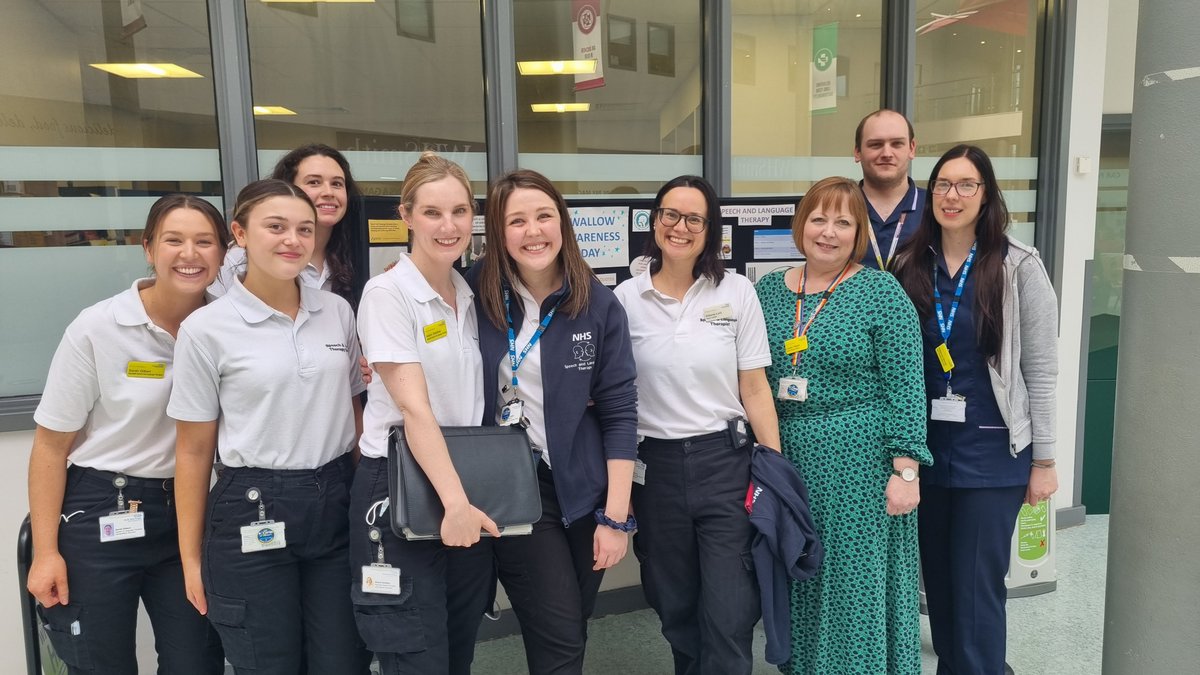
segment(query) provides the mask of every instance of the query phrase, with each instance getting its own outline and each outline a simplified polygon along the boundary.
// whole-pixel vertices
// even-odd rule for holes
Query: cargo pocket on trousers
[[[426,648],[423,622],[416,600],[413,596],[411,577],[401,577],[401,591],[399,595],[364,593],[357,582],[352,585],[351,591],[355,620],[360,635],[369,651],[387,653],[410,653],[422,651]]]
[[[63,605],[59,604],[49,608],[38,605],[37,609],[43,629],[57,656],[71,668],[89,671],[93,668],[84,632],[91,629],[86,620],[86,613],[80,604]]]
[[[219,635],[226,659],[232,666],[244,668],[256,668],[256,661],[253,640],[245,626],[246,600],[233,598],[207,593],[208,618]]]

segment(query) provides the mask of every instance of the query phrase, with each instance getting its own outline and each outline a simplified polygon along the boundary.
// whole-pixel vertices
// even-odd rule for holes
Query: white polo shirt
[[[654,290],[649,269],[618,286],[615,293],[627,311],[637,372],[639,435],[663,439],[681,439],[725,429],[729,419],[746,414],[739,395],[738,371],[766,367],[772,363],[763,313],[752,284],[743,276],[727,271],[719,287],[703,275],[692,284],[681,302]]]
[[[358,328],[366,358],[371,363],[419,363],[423,368],[431,410],[441,426],[473,426],[481,424],[483,413],[482,368],[472,290],[458,272],[451,270],[451,277],[455,288],[457,312],[444,301],[405,254],[392,269],[374,277],[366,284],[359,307]],[[386,459],[389,428],[403,423],[403,415],[377,374],[369,384],[360,449],[363,456]]]
[[[247,261],[245,249],[239,246],[231,245],[227,251],[217,277],[209,287],[208,292],[215,297],[219,297],[225,294],[233,286],[235,278],[244,277],[246,270]],[[333,286],[330,279],[328,263],[319,270],[314,265],[310,263],[298,274],[302,285],[310,288],[331,291]]]
[[[138,291],[155,283],[152,277],[135,281],[131,288],[83,310],[66,330],[51,363],[42,397],[33,418],[38,425],[57,432],[79,431],[68,457],[71,464],[146,478],[168,478],[175,474],[175,422],[165,414],[173,377],[172,359],[176,339],[150,321]]]
[[[540,355],[541,341],[545,336],[545,330],[542,337],[525,356],[517,370],[518,383],[517,394],[523,404],[523,414],[530,422],[527,433],[531,445],[539,450],[542,460],[551,467],[546,430],[543,381]],[[519,282],[515,280],[511,283],[514,292],[510,297],[510,304],[521,303],[523,315],[521,325],[514,327],[516,352],[518,357],[532,338],[542,319],[540,306],[529,291]],[[503,407],[513,396],[511,391],[512,371],[510,355],[505,353],[498,366],[496,424],[500,423],[500,415]]]
[[[223,464],[233,467],[247,466],[272,469],[315,469],[349,451],[356,440],[351,398],[364,390],[358,365],[359,351],[352,310],[346,301],[331,293],[301,286],[301,302],[296,321],[271,308],[247,290],[235,276],[235,283],[226,295],[193,313],[181,326],[175,353],[176,375],[167,413],[176,420],[199,422],[218,420],[218,448]]]

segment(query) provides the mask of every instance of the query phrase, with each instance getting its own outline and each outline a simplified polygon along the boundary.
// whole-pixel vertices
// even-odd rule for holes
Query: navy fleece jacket
[[[751,484],[746,506],[756,532],[751,549],[759,586],[766,645],[765,660],[778,666],[791,658],[791,635],[789,578],[802,581],[814,575],[822,562],[824,551],[816,533],[808,502],[807,489],[797,470],[788,459],[764,446],[756,445],[751,454]]]
[[[612,291],[593,278],[591,282],[589,307],[574,318],[559,310],[540,339],[546,434],[555,487],[565,526],[604,506],[607,495],[607,460],[635,460],[637,452],[637,413],[636,372],[626,314]],[[466,278],[475,292],[484,383],[484,425],[495,425],[500,361],[508,357],[507,327],[497,328],[485,312],[478,288],[478,269],[483,261],[469,270]],[[541,319],[569,291],[565,286],[541,304]],[[515,327],[523,320],[523,302],[512,302],[510,307]]]

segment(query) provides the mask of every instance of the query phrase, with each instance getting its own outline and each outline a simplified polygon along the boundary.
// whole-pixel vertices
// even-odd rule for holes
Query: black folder
[[[532,449],[524,429],[515,426],[489,427],[441,427],[453,464],[471,504],[485,513],[493,520],[504,535],[529,534],[534,523],[541,518],[542,509],[536,467],[539,456]],[[388,448],[389,470],[390,524],[396,535],[410,540],[439,539],[444,510],[435,490],[413,456],[401,425],[390,428]]]

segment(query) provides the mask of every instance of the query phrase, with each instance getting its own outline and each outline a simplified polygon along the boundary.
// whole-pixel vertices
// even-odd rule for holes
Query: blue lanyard
[[[510,289],[504,288],[504,301],[506,313],[509,354],[512,373],[512,379],[511,383],[514,390],[514,395],[518,385],[517,370],[527,355],[536,344],[552,320],[562,300],[562,295],[554,306],[542,320],[528,343],[521,352],[519,356],[516,351],[516,336],[513,325],[510,308]]]
[[[937,319],[944,344],[948,342],[964,288],[969,273],[976,253],[976,244],[973,243],[969,253],[963,264],[960,276],[951,305],[948,319],[944,317],[937,276],[938,269],[936,256],[933,263],[933,295]],[[951,373],[947,372],[945,376],[949,379]]]

